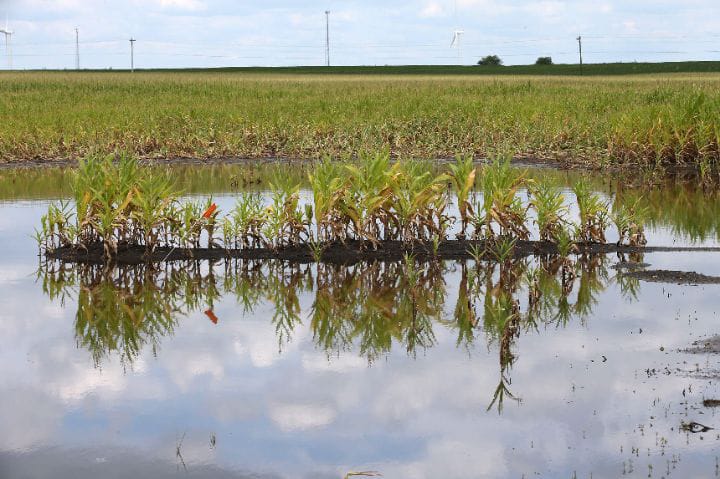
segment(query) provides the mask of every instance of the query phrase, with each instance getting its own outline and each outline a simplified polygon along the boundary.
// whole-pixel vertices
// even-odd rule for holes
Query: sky
[[[128,68],[130,63],[130,37],[135,38],[135,66],[139,68],[247,66],[321,65],[325,63],[325,11],[329,9],[330,59],[332,65],[474,64],[483,55],[498,54],[507,65],[533,63],[538,56],[551,56],[556,63],[578,62],[578,35],[582,35],[584,62],[720,60],[720,3],[715,0],[656,1],[584,0],[509,0],[408,0],[404,1],[358,0],[293,1],[289,0],[235,1],[221,0],[0,0],[0,14],[14,33],[11,39],[13,68],[75,68],[75,27],[78,31],[81,68]],[[463,30],[459,49],[450,45],[455,30]],[[1,69],[10,67],[3,43]]]

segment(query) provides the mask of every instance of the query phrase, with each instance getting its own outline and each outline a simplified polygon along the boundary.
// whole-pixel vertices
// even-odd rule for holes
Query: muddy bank
[[[247,164],[254,165],[260,163],[291,163],[295,165],[312,162],[307,159],[283,158],[268,156],[266,157],[210,157],[206,158],[196,157],[141,158],[139,163],[149,166],[181,166],[194,165],[198,166],[207,165],[243,165]],[[26,159],[0,160],[0,170],[30,168],[72,168],[78,166],[78,158],[30,158]]]
[[[680,350],[680,352],[690,353],[697,354],[704,354],[709,353],[716,354],[720,354],[720,335],[716,335],[704,339],[698,340],[693,342],[691,346],[685,349]]]
[[[279,156],[269,153],[267,155],[255,156],[236,156],[194,157],[140,158],[140,163],[149,166],[178,166],[229,165],[253,165],[261,163],[273,163],[299,165],[312,163],[317,159],[309,158]],[[566,158],[529,154],[515,156],[512,161],[513,166],[526,167],[560,169],[592,169],[584,163],[577,163]],[[0,160],[0,170],[30,168],[69,168],[76,167],[78,163],[78,158],[59,157],[61,158],[36,158]],[[448,163],[455,160],[451,157],[440,157],[430,160],[440,164]],[[478,163],[484,163],[489,160],[485,157],[479,156],[474,159]],[[318,153],[317,158],[322,158],[322,154]]]
[[[715,284],[720,284],[720,277],[703,275],[695,272],[690,272],[667,270],[635,270],[623,274],[623,276],[635,278],[643,281],[659,283],[666,283],[684,285]]]
[[[324,246],[320,256],[321,262],[344,264],[349,264],[362,261],[399,261],[409,254],[417,260],[424,261],[431,259],[465,260],[474,258],[473,251],[481,251],[483,260],[498,260],[496,256],[484,241],[449,240],[439,243],[437,250],[431,242],[418,242],[406,244],[399,241],[383,241],[375,247],[369,242],[351,241],[344,243],[332,243]],[[179,248],[172,250],[168,248],[158,248],[149,254],[144,246],[120,245],[113,261],[117,264],[139,264],[165,261],[190,260],[218,260],[229,258],[257,260],[276,259],[302,263],[316,262],[316,257],[310,245],[289,246],[278,249],[261,248],[241,249],[207,248]],[[64,247],[46,251],[46,258],[72,263],[100,264],[105,263],[102,244],[95,244],[86,248]],[[655,252],[660,251],[711,251],[720,252],[719,248],[636,247],[592,243],[594,244],[579,244],[577,253],[586,255],[614,253],[623,254]],[[531,241],[517,241],[512,254],[516,258],[559,254],[556,245],[549,242]]]
[[[628,178],[628,184],[647,184],[647,175],[653,171],[648,170],[646,165],[639,163],[633,163],[617,165],[599,165],[593,161],[577,157],[569,157],[567,153],[553,154],[526,153],[516,155],[510,163],[519,168],[527,167],[539,169],[601,171],[607,173],[625,171],[638,171],[644,173],[635,179]],[[267,163],[290,164],[294,165],[311,164],[324,155],[319,153],[316,159],[310,158],[279,156],[270,152],[265,155],[249,156],[177,157],[154,158],[150,157],[140,157],[140,163],[149,166],[200,166],[223,165],[253,165]],[[59,168],[75,168],[79,158],[71,157],[41,158],[33,157],[21,159],[0,159],[0,170]],[[664,177],[674,177],[682,179],[698,179],[698,168],[691,164],[667,164],[654,171]],[[454,161],[453,157],[440,157],[429,160],[441,164]],[[477,156],[474,160],[479,164],[488,162],[487,157]],[[390,155],[397,160],[396,155]]]

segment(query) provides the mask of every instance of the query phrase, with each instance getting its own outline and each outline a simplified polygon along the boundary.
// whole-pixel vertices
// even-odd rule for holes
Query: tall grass
[[[520,156],[550,158],[577,164],[651,164],[700,163],[711,168],[718,164],[720,76],[709,74],[687,74],[634,77],[552,77],[380,75],[307,75],[244,73],[60,73],[27,72],[0,76],[0,109],[9,121],[0,122],[0,157],[3,161],[79,157],[91,151],[105,153],[121,149],[146,157],[215,157],[219,156],[317,158],[325,154],[337,157],[363,150],[389,149],[396,156],[422,158],[452,157],[457,151],[485,157],[501,142],[511,143]]]

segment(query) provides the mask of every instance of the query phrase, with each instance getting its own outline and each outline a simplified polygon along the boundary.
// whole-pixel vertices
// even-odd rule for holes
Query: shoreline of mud
[[[274,163],[298,165],[313,163],[322,157],[322,153],[318,152],[317,158],[279,156],[271,154],[256,156],[234,156],[192,157],[177,156],[161,158],[146,157],[138,159],[143,166],[201,166],[224,165],[249,165],[267,163]],[[22,169],[75,168],[80,158],[69,158],[56,158],[42,159],[36,158],[22,159],[0,160],[0,170]],[[517,166],[559,169],[586,169],[589,167],[583,162],[572,162],[563,157],[536,155],[518,155],[512,159],[512,163]],[[426,160],[440,164],[454,161],[454,157],[437,157]],[[476,156],[473,161],[480,163],[490,161],[484,156]],[[393,155],[393,159],[398,159]]]
[[[311,246],[306,244],[282,247],[277,249],[261,248],[228,249],[220,247],[180,248],[157,247],[153,252],[147,252],[144,245],[119,245],[116,255],[108,262],[104,257],[103,245],[98,243],[84,248],[67,246],[45,251],[45,258],[66,263],[97,264],[111,263],[125,265],[194,260],[204,260],[217,261],[225,259],[266,260],[282,260],[299,263],[310,263],[318,261]],[[415,260],[423,261],[434,260],[465,260],[474,258],[474,251],[482,251],[482,260],[499,260],[484,240],[444,240],[436,246],[429,242],[404,243],[400,241],[384,241],[375,246],[368,242],[354,240],[343,243],[331,243],[323,246],[319,261],[326,263],[348,264],[365,261],[401,261],[407,255],[412,255]],[[657,252],[720,252],[720,247],[695,247],[627,246],[610,243],[579,243],[573,255],[590,255],[614,253],[621,254],[631,254]],[[512,253],[513,259],[531,256],[551,256],[559,254],[555,243],[540,241],[516,241]]]
[[[203,157],[178,156],[159,158],[150,157],[140,158],[140,164],[147,166],[210,166],[233,165],[279,164],[298,165],[311,164],[323,156],[319,152],[317,158],[279,156],[270,153],[259,156],[225,156]],[[543,169],[615,172],[622,171],[638,171],[645,170],[648,165],[641,163],[600,165],[581,157],[573,159],[563,154],[519,154],[511,159],[512,166]],[[76,157],[42,159],[37,158],[21,159],[0,159],[0,171],[30,169],[75,168],[80,158]],[[681,164],[663,165],[664,174],[697,174],[697,164]],[[438,157],[425,160],[441,165],[453,161],[453,157]],[[487,156],[474,156],[474,162],[479,164],[489,162]],[[393,160],[398,160],[394,155]]]
[[[701,285],[720,284],[720,277],[701,274],[696,272],[692,272],[669,270],[639,270],[637,271],[631,271],[623,274],[623,276],[637,279],[648,282],[667,284],[690,285]]]

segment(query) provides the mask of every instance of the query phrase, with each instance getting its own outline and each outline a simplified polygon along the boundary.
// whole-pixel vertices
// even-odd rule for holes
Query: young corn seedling
[[[262,243],[262,231],[265,220],[261,196],[256,193],[252,193],[244,192],[236,202],[235,206],[230,213],[230,218],[232,225],[232,233],[235,248],[240,248],[259,247]]]
[[[606,243],[605,232],[609,218],[608,211],[609,207],[608,202],[604,200],[597,194],[592,192],[589,185],[584,179],[576,183],[573,187],[579,209],[580,223],[578,231],[578,240],[587,243]]]
[[[539,182],[533,182],[530,187],[531,203],[536,212],[536,217],[535,221],[538,227],[540,241],[548,241],[556,244],[565,229],[567,222],[566,217],[568,208],[564,203],[564,196],[559,188],[546,181]]]
[[[169,177],[165,174],[142,176],[137,183],[131,202],[132,210],[130,214],[138,231],[142,236],[147,252],[153,252],[157,246],[161,227],[169,221],[167,215],[169,205],[175,201],[173,197],[173,189]]]
[[[481,169],[482,202],[477,201],[476,212],[483,211],[483,215],[476,218],[475,232],[476,236],[491,239],[495,237],[493,223],[498,225],[500,235],[511,235],[521,239],[526,239],[530,236],[526,225],[527,215],[527,209],[516,195],[518,189],[525,184],[525,173],[518,171],[510,166],[510,155],[496,157],[493,162]]]
[[[473,160],[471,156],[464,156],[457,155],[455,163],[449,165],[451,181],[456,194],[461,223],[461,228],[457,239],[464,239],[466,236],[466,230],[473,214],[473,208],[470,199],[470,194],[475,184],[475,178],[477,171],[473,164]]]
[[[612,215],[612,220],[617,229],[619,237],[617,245],[623,245],[627,240],[627,245],[632,246],[644,246],[647,242],[644,232],[643,221],[648,211],[647,207],[643,208],[641,205],[642,198],[640,197],[628,204],[620,202],[617,198]]]

